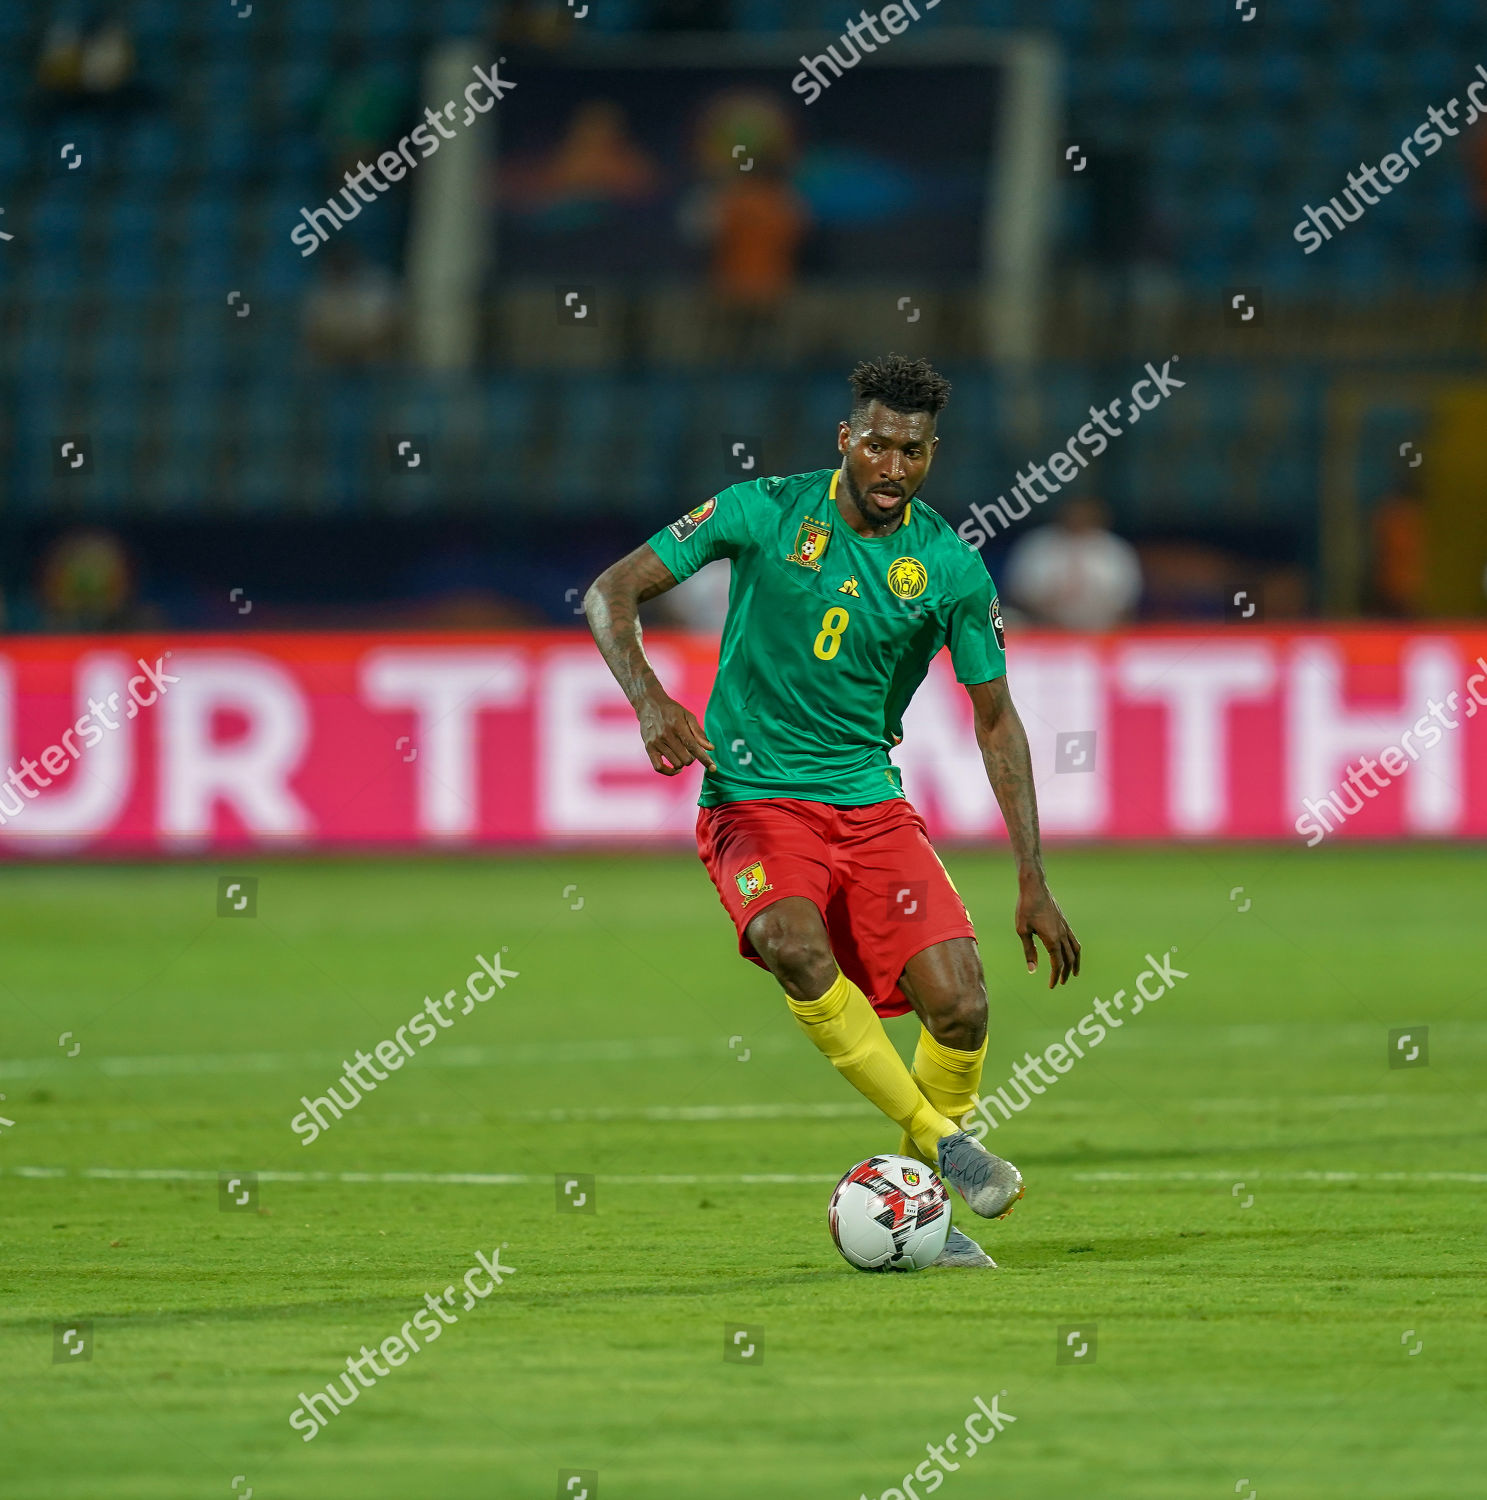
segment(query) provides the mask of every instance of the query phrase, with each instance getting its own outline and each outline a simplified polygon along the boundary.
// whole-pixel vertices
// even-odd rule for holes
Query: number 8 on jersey
[[[836,656],[840,648],[842,635],[847,627],[850,617],[848,611],[840,606],[834,606],[827,610],[822,620],[822,627],[814,642],[814,653],[820,660],[831,660]]]

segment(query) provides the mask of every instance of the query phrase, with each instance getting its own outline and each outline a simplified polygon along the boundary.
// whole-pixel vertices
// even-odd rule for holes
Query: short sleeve
[[[957,681],[968,685],[998,679],[1006,674],[1005,639],[998,598],[992,581],[979,560],[952,612],[947,633],[947,640]]]
[[[659,531],[649,539],[649,544],[679,583],[709,563],[721,557],[735,557],[747,545],[750,535],[750,499],[756,484],[734,485],[704,502]]]

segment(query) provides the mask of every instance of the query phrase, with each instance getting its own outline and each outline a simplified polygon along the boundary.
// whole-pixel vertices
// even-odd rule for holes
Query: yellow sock
[[[986,1039],[976,1051],[962,1051],[942,1045],[922,1026],[915,1054],[912,1077],[925,1099],[958,1129],[972,1106],[980,1082],[987,1045]],[[912,1135],[906,1130],[901,1140],[899,1154],[916,1157],[933,1167],[937,1165],[933,1153],[927,1155],[918,1148]]]
[[[927,1101],[892,1045],[881,1022],[863,992],[840,972],[836,981],[818,1000],[806,1002],[787,1000],[804,1032],[847,1080],[888,1117],[897,1122],[917,1144],[923,1160],[934,1161],[938,1139],[958,1128]]]

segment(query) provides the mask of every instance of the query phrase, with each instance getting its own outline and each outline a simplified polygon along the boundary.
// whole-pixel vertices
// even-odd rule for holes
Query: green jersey
[[[902,739],[902,715],[939,649],[948,645],[958,681],[972,685],[1005,675],[1005,657],[997,598],[983,561],[938,514],[916,499],[906,507],[903,524],[889,536],[866,538],[847,525],[835,505],[839,471],[830,469],[733,485],[656,534],[649,544],[679,582],[721,556],[732,558],[732,577],[717,674],[704,721],[718,771],[705,773],[699,804],[793,797],[840,806],[865,806],[903,796],[899,772],[888,753]]]

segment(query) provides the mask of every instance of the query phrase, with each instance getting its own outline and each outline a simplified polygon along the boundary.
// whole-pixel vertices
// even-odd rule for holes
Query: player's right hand
[[[664,693],[657,693],[644,698],[636,709],[645,748],[654,770],[670,777],[698,760],[713,772],[717,766],[709,752],[716,747],[707,739],[700,723],[692,713]]]

